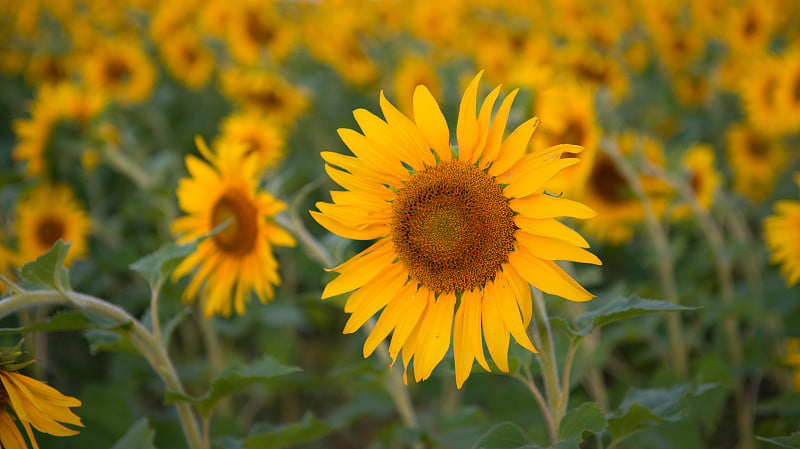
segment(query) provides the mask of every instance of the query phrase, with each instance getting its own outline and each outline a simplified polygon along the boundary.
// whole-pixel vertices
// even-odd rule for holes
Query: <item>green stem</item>
[[[103,300],[84,294],[73,292],[58,292],[51,290],[35,290],[18,292],[0,301],[0,318],[15,312],[36,306],[59,305],[65,305],[87,310],[116,322],[127,323],[129,327],[127,331],[132,342],[151,365],[164,382],[168,389],[178,393],[185,394],[182,384],[171,361],[162,345],[154,337],[142,324],[120,307]],[[190,449],[200,449],[202,441],[197,421],[191,407],[188,403],[183,402],[175,404],[187,443]]]
[[[522,365],[522,369],[524,372],[524,376],[513,376],[520,380],[528,389],[534,397],[543,415],[548,432],[549,435],[552,441],[557,440],[558,434],[554,424],[553,417],[547,402],[535,382],[532,374],[528,365]]]
[[[162,344],[160,321],[158,310],[158,306],[161,286],[162,282],[160,282],[154,286],[151,292],[150,310],[151,320],[151,324],[153,331],[153,337],[158,344]]]
[[[538,359],[541,365],[548,405],[553,421],[553,432],[551,436],[551,441],[556,443],[561,420],[565,415],[568,396],[568,390],[562,392],[561,388],[553,339],[543,295],[538,289],[531,287],[533,303],[533,318],[538,336],[537,340],[539,345],[539,355]]]
[[[103,149],[103,154],[107,162],[115,169],[126,175],[129,178],[140,188],[144,190],[149,189],[151,182],[150,177],[146,171],[142,169],[139,165],[127,156],[125,154],[122,149],[116,146],[105,146]]]
[[[667,301],[673,304],[680,304],[675,278],[672,258],[666,233],[657,216],[650,200],[642,185],[637,172],[630,163],[624,158],[615,142],[605,139],[600,147],[615,163],[619,171],[643,206],[647,231],[655,251],[655,258],[657,265],[657,272],[661,289]],[[683,325],[680,314],[672,313],[666,315],[668,336],[673,365],[680,379],[688,379],[688,356],[685,342],[683,338]]]

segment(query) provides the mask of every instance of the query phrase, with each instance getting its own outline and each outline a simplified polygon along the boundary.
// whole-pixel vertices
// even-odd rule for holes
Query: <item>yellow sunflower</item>
[[[254,69],[249,70],[233,68],[225,70],[221,74],[222,92],[238,106],[247,111],[261,114],[281,124],[291,124],[305,109],[307,102],[304,91],[295,87],[275,73]]]
[[[764,220],[764,237],[771,254],[770,258],[773,263],[780,264],[780,271],[789,286],[796,284],[800,278],[800,201],[790,200],[780,200],[775,205],[775,213]],[[800,173],[794,177],[796,182],[800,187]]]
[[[451,148],[449,127],[429,89],[418,85],[413,97],[413,122],[380,95],[380,104],[385,120],[361,108],[353,113],[364,134],[341,128],[338,133],[355,157],[323,151],[327,174],[346,190],[331,192],[333,203],[318,202],[311,214],[326,229],[345,238],[378,241],[334,270],[339,276],[327,284],[321,296],[327,298],[355,290],[347,300],[344,311],[351,314],[343,332],[352,334],[372,316],[383,310],[364,346],[364,356],[369,355],[393,331],[389,352],[394,361],[402,349],[405,374],[413,357],[415,381],[427,379],[449,349],[452,336],[457,387],[461,387],[470,374],[474,360],[489,371],[483,348],[484,341],[498,369],[508,372],[507,354],[510,336],[530,352],[535,350],[525,330],[531,319],[530,283],[542,291],[576,301],[585,301],[594,297],[555,264],[554,259],[600,264],[579,234],[557,221],[556,217],[592,218],[594,212],[580,203],[545,194],[542,186],[559,171],[581,161],[575,158],[560,159],[563,150],[578,151],[568,146],[553,147],[549,151],[526,155],[526,149],[539,119],[528,119],[503,140],[504,131],[516,90],[503,100],[492,121],[492,110],[501,88],[493,89],[476,114],[479,74],[471,81],[462,99],[456,128],[457,150]]]
[[[30,261],[49,250],[58,239],[73,243],[64,261],[64,265],[69,265],[74,259],[83,257],[87,252],[87,241],[91,226],[91,221],[84,207],[75,196],[71,188],[65,185],[40,185],[29,192],[20,199],[16,208],[16,229],[19,259],[23,262]]]
[[[682,168],[687,172],[689,185],[701,209],[708,211],[711,207],[716,193],[721,181],[721,177],[715,166],[715,154],[712,146],[705,144],[693,144],[686,152],[683,156],[681,162]],[[691,212],[688,204],[681,204],[673,211],[673,218],[680,219],[687,217]]]
[[[256,114],[248,113],[236,113],[223,120],[221,127],[221,134],[215,142],[216,147],[227,146],[238,143],[247,147],[247,152],[255,155],[259,172],[273,167],[280,161],[284,154],[286,142],[285,128],[279,126],[272,121]]]
[[[776,138],[767,136],[744,124],[736,124],[729,127],[726,133],[728,159],[733,172],[733,190],[752,202],[757,202],[763,200],[772,192],[776,179],[783,169],[788,157],[787,151]]]
[[[2,233],[0,233],[0,274],[8,278],[10,277],[10,269],[17,265],[16,255],[12,250],[4,245],[4,241]],[[0,281],[0,293],[6,292],[6,284]]]
[[[784,112],[785,123],[784,130],[787,132],[795,132],[800,131],[800,44],[785,54],[782,59],[784,61],[782,77],[777,93],[777,101],[781,103],[781,108]]]
[[[748,122],[761,132],[770,136],[780,136],[784,131],[787,118],[779,96],[781,83],[786,64],[781,58],[773,57],[764,57],[751,65],[747,74],[740,79],[739,93],[743,101]]]
[[[238,314],[243,314],[252,290],[263,304],[274,297],[273,286],[280,284],[277,261],[272,252],[272,246],[294,246],[294,240],[286,231],[275,224],[272,218],[286,206],[269,194],[258,189],[258,159],[248,154],[248,147],[240,144],[227,144],[218,147],[213,154],[199,137],[195,143],[208,163],[192,155],[186,156],[186,164],[191,176],[180,180],[177,191],[179,205],[186,215],[172,222],[172,231],[180,235],[179,242],[187,242],[202,237],[229,220],[222,230],[199,243],[195,252],[184,259],[174,271],[172,278],[176,280],[197,269],[182,296],[189,303],[199,296],[206,316],[217,314],[228,317],[232,306]]]
[[[435,98],[440,98],[441,92],[439,77],[434,66],[428,61],[420,57],[414,56],[408,56],[403,58],[399,66],[394,73],[394,78],[393,82],[395,95],[398,99],[404,99],[398,101],[400,110],[407,114],[412,111],[412,105],[410,100],[417,85],[422,84],[428,86]]]
[[[185,28],[171,34],[169,38],[159,42],[162,59],[172,75],[179,81],[191,89],[199,89],[206,85],[214,71],[215,65],[215,60],[211,51],[201,43],[197,34],[193,29]]]
[[[107,42],[97,47],[87,58],[84,69],[85,82],[88,86],[125,103],[138,103],[147,99],[155,87],[157,72],[152,62],[140,45],[132,41],[117,41],[115,42]]]
[[[60,423],[83,427],[80,418],[69,409],[81,406],[81,402],[76,398],[64,395],[52,387],[15,371],[29,363],[15,363],[15,359],[19,352],[7,353],[0,351],[0,447],[11,449],[26,449],[28,445],[14,420],[14,415],[24,430],[32,448],[38,448],[32,428],[44,433],[56,436],[75,436],[79,431],[66,427]]]
[[[226,36],[229,49],[233,57],[239,64],[254,65],[260,61],[265,54],[275,62],[279,62],[283,60],[291,49],[295,41],[292,21],[282,15],[278,9],[276,2],[263,2],[259,0],[242,0],[232,3]]]

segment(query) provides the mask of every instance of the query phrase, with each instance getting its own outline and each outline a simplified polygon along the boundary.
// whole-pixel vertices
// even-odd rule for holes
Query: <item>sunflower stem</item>
[[[513,376],[524,384],[533,395],[543,415],[551,441],[555,441],[558,435],[554,425],[552,414],[544,397],[536,384],[532,374],[528,365],[522,365],[522,369],[524,372],[524,377],[519,375]]]
[[[118,323],[125,324],[131,341],[162,379],[169,390],[185,394],[184,388],[170,359],[165,349],[142,324],[122,308],[101,299],[84,294],[73,292],[59,292],[52,290],[34,290],[19,292],[0,300],[0,318],[12,313],[36,306],[58,305],[73,306],[79,304],[87,310]],[[175,404],[179,418],[189,449],[202,449],[202,438],[194,412],[189,403],[182,402]]]
[[[105,146],[102,151],[106,161],[115,169],[129,177],[138,187],[144,190],[149,189],[151,182],[150,175],[130,158],[124,154],[120,147],[114,146]]]
[[[599,147],[611,158],[630,187],[643,206],[646,228],[655,251],[655,258],[657,265],[657,272],[662,292],[669,303],[680,304],[679,296],[675,279],[672,256],[670,252],[667,235],[656,214],[649,198],[642,185],[637,172],[629,161],[625,159],[615,142],[609,139],[604,139]],[[668,337],[673,366],[679,378],[688,379],[688,358],[686,344],[683,338],[683,325],[680,314],[671,313],[666,315]]]
[[[300,219],[293,214],[291,218],[287,218],[284,214],[280,214],[275,217],[275,222],[282,227],[292,232],[306,250],[308,255],[319,262],[326,267],[331,267],[335,266],[334,259],[328,250],[315,239],[307,230]]]
[[[553,422],[551,436],[551,442],[555,443],[557,440],[560,423],[565,414],[568,397],[568,390],[562,391],[560,383],[554,344],[543,295],[537,288],[531,288],[533,301],[532,313],[538,337],[539,348],[539,355],[538,359],[541,365],[548,405]]]

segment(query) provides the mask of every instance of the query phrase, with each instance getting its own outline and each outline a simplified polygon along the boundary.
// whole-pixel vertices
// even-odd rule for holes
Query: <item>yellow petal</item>
[[[458,159],[461,161],[470,161],[479,141],[479,133],[476,114],[477,102],[477,97],[479,82],[484,71],[480,71],[469,84],[466,89],[461,100],[457,125],[457,138],[459,155]]]
[[[407,117],[389,102],[381,90],[380,97],[380,102],[381,108],[389,125],[388,127],[391,132],[394,139],[399,144],[401,148],[407,149],[409,160],[401,159],[417,171],[423,168],[422,162],[430,166],[435,164],[436,160],[425,137],[416,125]]]
[[[530,218],[519,215],[514,217],[515,225],[526,232],[532,234],[559,239],[576,246],[583,248],[587,248],[591,245],[576,231],[553,218],[541,219]]]
[[[433,300],[433,293],[423,287],[413,292],[405,304],[404,315],[403,319],[399,320],[392,336],[389,351],[393,364],[402,348],[405,354],[404,345],[412,331],[416,327],[422,316],[429,302]]]
[[[340,128],[337,131],[341,139],[356,157],[373,169],[382,173],[391,179],[394,186],[399,181],[408,177],[408,172],[402,165],[399,158],[394,154],[377,147],[373,144],[363,135],[351,129],[345,128]]]
[[[393,199],[396,195],[393,191],[385,186],[367,178],[352,174],[332,167],[331,165],[325,164],[325,168],[326,172],[332,180],[344,188],[351,191],[355,191],[379,198],[385,201]]]
[[[542,260],[523,251],[517,250],[508,254],[509,262],[525,280],[543,292],[559,296],[569,300],[581,302],[590,300],[594,297],[552,261]]]
[[[445,161],[451,159],[452,153],[450,146],[450,140],[449,129],[445,118],[438,104],[428,89],[423,84],[416,87],[413,96],[413,105],[414,119],[416,124],[426,139],[429,145],[437,154],[440,160]]]
[[[520,198],[528,196],[535,193],[542,193],[545,186],[552,178],[564,169],[579,163],[581,159],[575,158],[570,158],[548,162],[535,169],[524,172],[518,172],[512,171],[502,176],[496,178],[499,183],[504,184],[508,184],[503,191],[504,195],[509,198]]]
[[[0,447],[7,449],[27,449],[26,443],[16,424],[14,422],[12,417],[4,410],[0,409]],[[33,444],[36,445],[35,440],[33,440]]]
[[[548,260],[566,260],[583,263],[588,263],[598,265],[603,265],[599,258],[590,252],[559,239],[529,234],[519,229],[515,233],[515,239],[522,248],[533,255],[541,259]]]
[[[527,327],[530,324],[532,316],[532,303],[530,286],[517,272],[510,264],[505,264],[502,269],[514,292],[517,303],[522,315],[523,321],[523,325]]]
[[[482,307],[482,293],[473,291],[465,291],[462,297],[462,307],[465,307],[465,329],[466,335],[472,349],[472,352],[478,362],[486,371],[491,371],[484,354],[482,327],[481,323]]]
[[[365,178],[380,185],[387,184],[392,185],[387,180],[385,175],[381,172],[368,167],[364,162],[355,157],[328,151],[323,151],[320,154],[323,159],[327,163],[345,170],[353,175]]]
[[[408,304],[416,290],[416,285],[413,283],[409,283],[399,290],[395,296],[391,299],[377,321],[374,328],[366,340],[363,347],[363,354],[364,358],[368,358],[381,342],[388,336],[401,320],[407,320],[406,311]]]
[[[348,266],[346,270],[342,270],[338,276],[327,284],[322,294],[322,299],[324,299],[357,289],[373,279],[376,275],[387,267],[392,264],[396,256],[388,245],[379,251],[374,251],[359,258],[352,265]]]
[[[495,177],[506,172],[511,167],[524,155],[531,137],[539,123],[538,118],[534,117],[519,125],[506,139],[501,145],[500,151],[495,161],[489,169],[489,175]]]
[[[406,277],[402,276],[386,279],[382,279],[373,283],[380,285],[381,289],[379,293],[370,295],[365,295],[362,300],[358,302],[346,324],[343,333],[347,334],[352,333],[359,329],[367,320],[387,305],[389,301],[395,297],[403,288],[406,283]]]
[[[310,211],[311,216],[320,224],[331,232],[342,237],[355,240],[373,240],[387,235],[388,229],[386,226],[374,225],[361,229],[354,229],[329,216],[320,213],[315,211]]]
[[[396,127],[392,126],[376,115],[364,109],[357,109],[354,113],[355,118],[362,130],[367,140],[375,149],[375,151],[385,156],[389,156],[393,164],[400,163],[404,163],[417,170],[422,169],[422,160],[420,155],[404,141],[398,133]]]
[[[482,321],[484,337],[490,354],[495,363],[501,371],[505,372],[509,371],[507,358],[510,339],[510,335],[500,315],[494,293],[494,289],[487,284],[483,291],[482,306]]]
[[[488,134],[483,153],[480,160],[480,168],[485,169],[497,159],[500,149],[512,103],[520,89],[514,89],[502,102],[492,123]]]
[[[477,122],[479,137],[478,143],[470,158],[470,163],[475,163],[480,159],[484,149],[489,132],[491,118],[495,102],[500,92],[501,86],[498,86],[491,91],[484,101],[481,107],[478,115]]]
[[[509,206],[515,211],[526,218],[543,219],[558,217],[570,217],[582,219],[587,219],[596,216],[596,212],[585,205],[581,203],[563,198],[553,197],[546,194],[537,194],[522,198],[509,200]]]
[[[515,298],[515,294],[505,277],[502,271],[495,276],[494,287],[495,298],[499,313],[502,319],[510,333],[521,346],[533,352],[537,352],[529,338],[521,316],[519,307]]]
[[[453,327],[453,345],[454,363],[457,388],[460,389],[465,381],[469,376],[471,372],[474,360],[474,356],[468,338],[468,334],[465,328],[466,324],[464,303],[462,301],[456,312]]]
[[[433,305],[431,310],[422,326],[420,337],[422,346],[417,350],[415,358],[415,377],[417,382],[428,378],[437,364],[442,360],[450,345],[456,298],[454,293],[444,293],[439,296]]]

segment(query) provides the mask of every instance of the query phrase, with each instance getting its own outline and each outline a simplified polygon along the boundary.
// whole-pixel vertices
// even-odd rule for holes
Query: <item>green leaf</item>
[[[20,273],[22,278],[29,282],[46,285],[57,291],[63,292],[70,289],[67,269],[63,267],[63,262],[68,252],[71,243],[64,243],[60,238],[47,252],[39,256],[33,261],[25,263],[22,267]]]
[[[184,318],[193,312],[191,307],[184,307],[168,321],[162,330],[162,345],[165,347],[169,347],[169,341],[173,332]]]
[[[756,439],[765,442],[769,443],[785,448],[796,449],[800,449],[800,432],[796,432],[788,436],[767,438],[757,436]]]
[[[162,246],[154,252],[143,257],[130,265],[131,269],[138,272],[143,275],[150,285],[152,290],[156,290],[171,272],[180,262],[184,258],[196,250],[198,241],[194,240],[181,246],[171,242]]]
[[[496,425],[483,434],[472,447],[472,449],[519,449],[523,448],[530,449],[534,449],[538,446],[531,445],[530,441],[524,431],[516,424],[508,422],[504,422]]]
[[[93,354],[103,351],[116,352],[139,353],[129,339],[125,338],[118,332],[103,330],[90,330],[85,333],[89,346],[90,352]]]
[[[278,427],[269,431],[248,437],[245,441],[243,445],[245,449],[277,449],[290,447],[295,445],[312,441],[323,437],[332,432],[334,428],[328,424],[319,420],[310,414],[306,414],[302,421]]]
[[[150,449],[154,448],[154,443],[155,431],[150,427],[147,418],[143,417],[136,421],[116,443],[110,449]]]
[[[78,311],[62,311],[54,314],[45,320],[36,322],[30,325],[16,328],[6,328],[0,329],[0,335],[7,335],[37,332],[72,331],[77,330],[84,330],[92,327],[92,323],[85,315]]]
[[[567,439],[575,437],[582,437],[584,432],[600,433],[606,429],[607,424],[605,416],[596,403],[592,402],[587,402],[567,412],[563,419],[559,428],[559,439]]]
[[[615,321],[643,315],[666,312],[688,311],[697,309],[697,307],[691,307],[673,304],[665,301],[639,298],[640,297],[628,297],[614,300],[608,303],[599,309],[587,312],[576,318],[575,322],[578,326],[578,330],[573,330],[574,335],[581,336],[587,335],[595,329]]]
[[[297,367],[284,365],[267,356],[246,366],[233,366],[225,370],[214,378],[208,391],[202,398],[195,398],[188,395],[175,392],[168,392],[166,398],[168,403],[187,401],[196,405],[201,413],[207,416],[219,400],[237,390],[243,389],[255,384],[302,370]]]
[[[698,385],[684,384],[669,388],[659,389],[638,389],[634,388],[628,391],[625,398],[620,406],[620,413],[608,419],[608,430],[614,441],[618,441],[640,430],[657,425],[664,422],[673,422],[679,420],[684,414],[684,403],[686,398],[698,395],[716,386],[712,384],[704,384]]]

